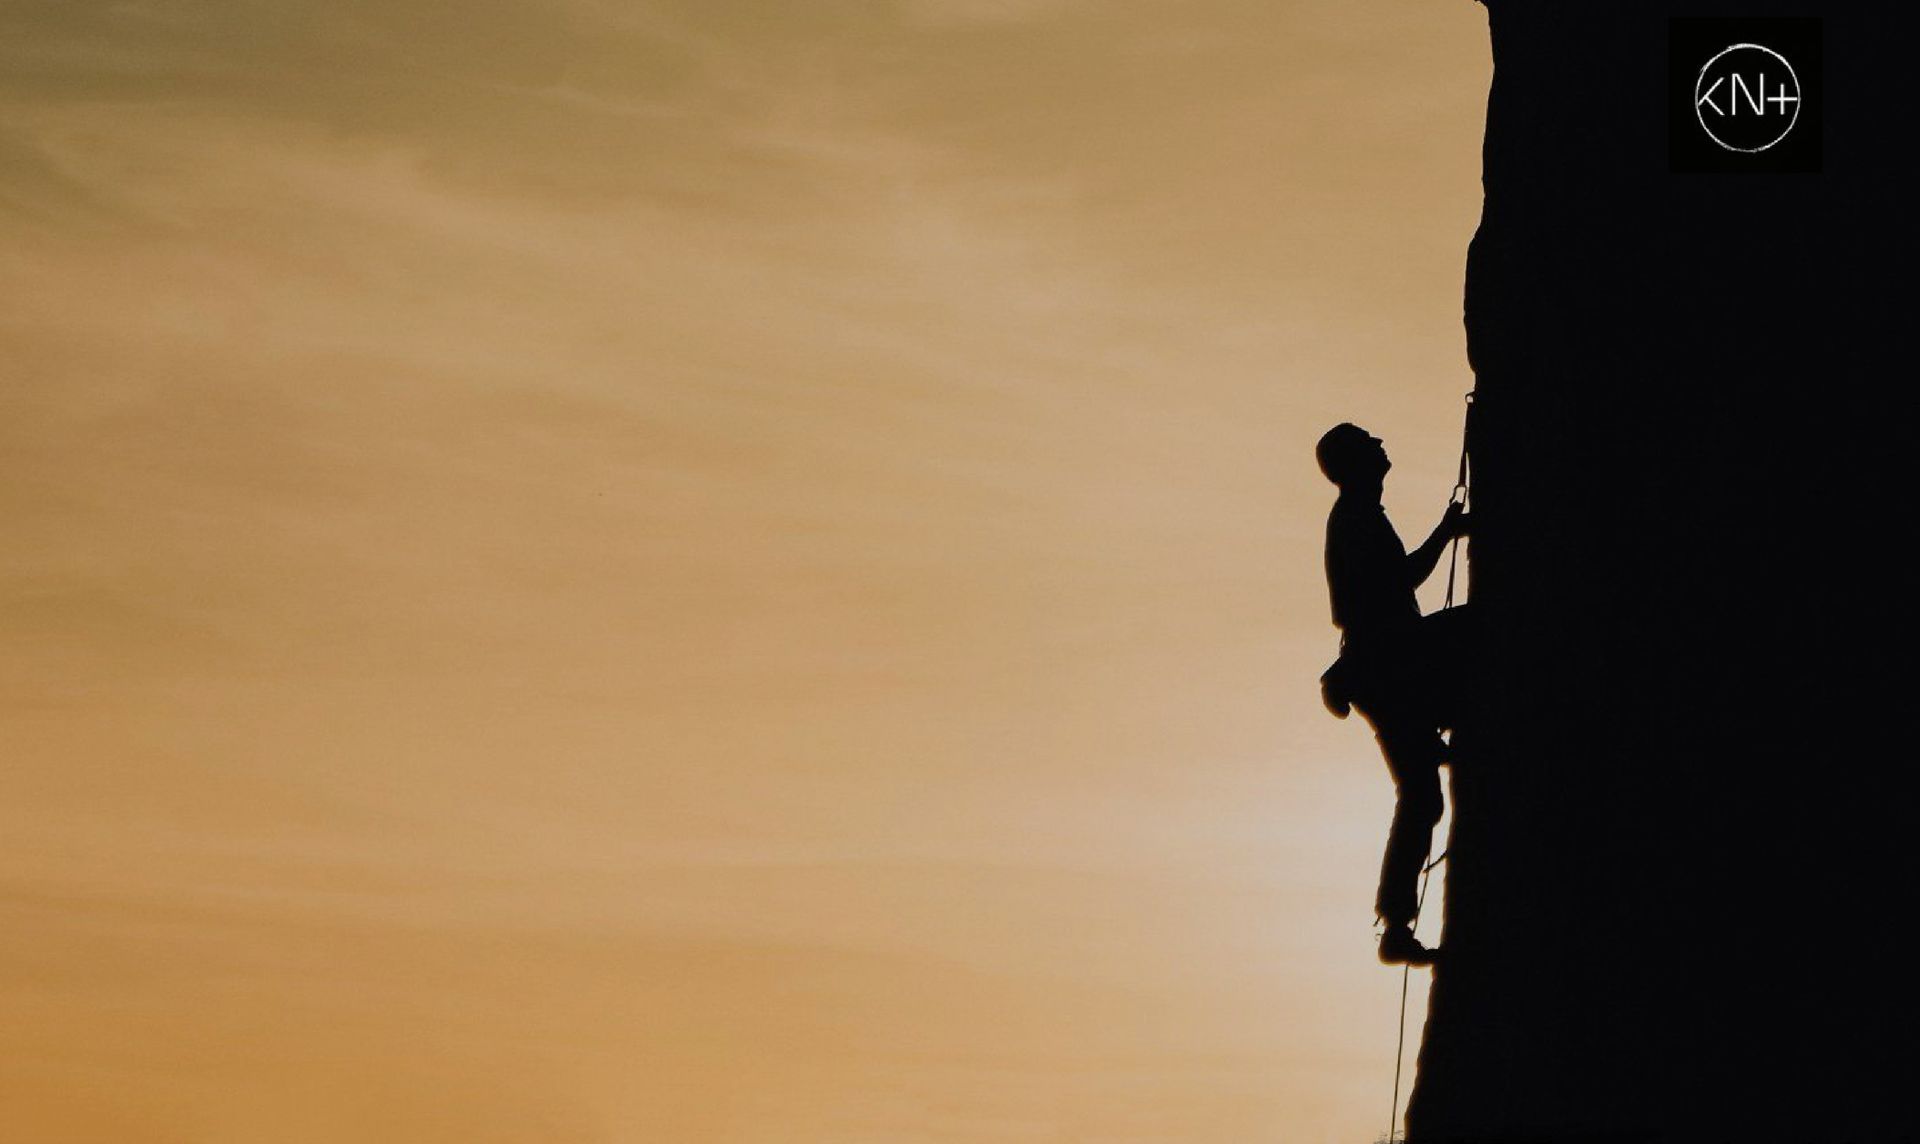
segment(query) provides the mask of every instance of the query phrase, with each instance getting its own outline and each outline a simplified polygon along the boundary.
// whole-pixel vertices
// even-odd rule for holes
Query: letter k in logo
[[[1712,85],[1696,99],[1696,112],[1700,106],[1704,105],[1712,108],[1718,116],[1725,114],[1718,105],[1712,102],[1713,94],[1725,80],[1725,74],[1715,78]]]

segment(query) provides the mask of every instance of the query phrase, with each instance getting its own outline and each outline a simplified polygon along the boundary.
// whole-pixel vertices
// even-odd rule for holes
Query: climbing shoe
[[[1438,951],[1420,944],[1408,924],[1388,925],[1379,942],[1378,955],[1381,962],[1390,965],[1430,966],[1434,963]]]

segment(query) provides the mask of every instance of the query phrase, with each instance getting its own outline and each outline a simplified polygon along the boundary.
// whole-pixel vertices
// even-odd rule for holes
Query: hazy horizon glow
[[[1332,651],[1318,551],[1329,493],[1310,460],[1319,432],[1349,418],[1384,436],[1396,460],[1387,503],[1407,533],[1431,526],[1450,488],[1466,373],[1459,313],[1489,59],[1477,5],[1029,0],[830,0],[815,4],[493,0],[450,8],[414,0],[307,5],[138,0],[17,6],[0,14],[0,524],[0,637],[5,643],[0,1082],[11,1134],[37,1141],[1367,1141],[1384,1128],[1399,977],[1373,963],[1368,911],[1391,790],[1365,729],[1326,718],[1311,682]]]

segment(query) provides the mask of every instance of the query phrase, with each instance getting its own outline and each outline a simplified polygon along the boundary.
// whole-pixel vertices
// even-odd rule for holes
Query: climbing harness
[[[1400,1001],[1393,1094],[1388,1131],[1385,1139],[1390,1144],[1403,1138],[1399,1131],[1399,1098],[1403,1069],[1406,1014],[1409,993],[1411,964],[1403,965],[1402,991]],[[1470,478],[1469,457],[1472,415],[1475,393],[1470,391],[1464,396],[1467,409],[1457,479],[1448,503],[1466,506],[1470,496]],[[1431,871],[1446,860],[1448,852],[1444,850],[1440,856],[1423,865],[1419,892],[1410,931],[1416,934],[1428,887]],[[1446,592],[1442,611],[1455,607],[1455,598],[1460,535],[1451,538]]]

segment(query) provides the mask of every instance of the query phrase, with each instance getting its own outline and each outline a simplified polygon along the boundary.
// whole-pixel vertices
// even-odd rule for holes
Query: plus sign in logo
[[[1806,172],[1819,170],[1820,154],[1818,91],[1820,72],[1820,23],[1813,19],[1674,19],[1669,26],[1671,106],[1669,129],[1670,169],[1687,172]]]

